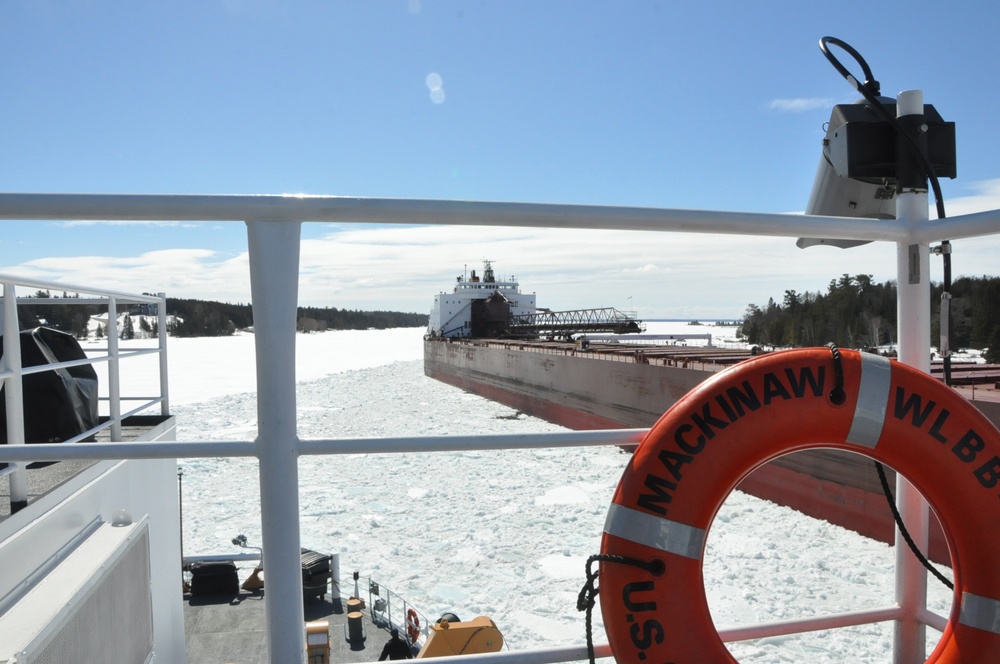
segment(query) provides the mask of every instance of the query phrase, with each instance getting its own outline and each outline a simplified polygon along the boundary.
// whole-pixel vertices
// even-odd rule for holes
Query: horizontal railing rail
[[[86,286],[64,282],[57,282],[28,278],[10,274],[0,273],[0,284],[8,282],[19,287],[23,286],[34,289],[79,294],[84,293],[95,297],[56,297],[42,298],[30,296],[18,297],[18,304],[106,304],[109,297],[114,297],[121,303],[131,304],[146,303],[159,303],[162,299],[162,295],[152,295],[128,293],[111,289],[96,288],[92,286]],[[0,218],[10,218],[0,214]],[[5,194],[0,194],[1,199]]]
[[[726,234],[789,237],[820,237],[853,240],[924,243],[1000,234],[1000,210],[961,215],[937,220],[927,220],[915,225],[903,219],[873,219],[806,215],[610,206],[305,195],[118,194],[56,194],[0,193],[0,220],[177,221],[205,222],[220,221],[328,222],[349,223],[533,227]]]
[[[499,434],[464,436],[455,435],[377,438],[299,439],[297,443],[297,455],[391,454],[519,449],[529,449],[635,445],[639,443],[647,429],[618,429],[526,434]],[[68,446],[57,444],[35,444],[23,447],[0,448],[0,461],[55,461],[59,460],[197,458],[221,456],[256,456],[260,442],[243,440],[207,441],[146,441],[140,445],[118,442]]]

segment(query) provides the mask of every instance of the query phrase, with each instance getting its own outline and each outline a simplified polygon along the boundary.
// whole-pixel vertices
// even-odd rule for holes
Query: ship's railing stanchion
[[[157,334],[159,353],[159,370],[161,407],[160,409],[161,415],[166,416],[170,414],[169,402],[168,381],[167,340],[168,335],[166,301],[165,293],[160,292],[156,294],[160,301],[157,304]]]
[[[19,337],[19,323],[17,311],[16,288],[12,282],[4,281],[3,316],[4,352],[0,360],[0,369],[5,375],[3,381],[6,415],[6,433],[8,445],[24,445],[23,389],[21,377],[21,357]],[[24,464],[11,464],[11,471],[9,477],[11,514],[27,506],[28,496],[27,481]]]
[[[263,555],[268,562],[268,597],[265,607],[270,663],[302,662],[305,650],[303,593],[300,550],[298,461],[295,379],[295,345],[300,243],[300,223],[256,220],[247,222],[251,288],[256,355],[258,434],[255,444],[259,466]]]
[[[108,299],[108,314],[107,335],[109,359],[108,364],[108,383],[110,430],[112,442],[122,440],[120,392],[120,376],[117,313],[117,299],[112,295]]]
[[[930,279],[929,242],[900,242],[897,246],[897,326],[899,332],[899,361],[930,374]],[[927,590],[927,572],[913,554],[897,528],[895,539],[896,572],[895,595],[903,614],[895,623],[893,659],[895,664],[914,664],[925,661],[926,624],[919,617],[926,610]],[[897,502],[902,519],[918,547],[926,553],[928,546],[928,507],[921,494],[901,475],[897,473],[896,486]],[[915,226],[929,221],[926,178],[922,187],[906,187],[901,180],[896,202],[896,218]],[[922,115],[924,107],[922,91],[906,91],[898,94],[898,116]]]

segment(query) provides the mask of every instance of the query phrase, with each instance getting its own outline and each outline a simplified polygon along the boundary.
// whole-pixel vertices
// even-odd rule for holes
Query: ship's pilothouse
[[[500,329],[513,316],[524,316],[536,313],[535,294],[521,294],[518,282],[513,279],[497,282],[491,260],[484,260],[483,275],[479,277],[474,269],[467,278],[464,274],[458,277],[452,293],[440,293],[435,296],[428,327],[428,334],[432,336],[455,338],[469,337],[498,336]]]
[[[482,290],[496,290],[511,291],[516,294],[519,293],[519,285],[512,275],[509,281],[497,281],[490,260],[484,260],[484,266],[482,279],[477,275],[475,270],[472,270],[468,278],[464,275],[457,277],[455,289],[456,292],[461,289]]]

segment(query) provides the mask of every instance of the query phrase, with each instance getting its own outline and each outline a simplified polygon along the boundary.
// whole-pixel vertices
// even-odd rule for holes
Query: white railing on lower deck
[[[129,417],[159,404],[162,416],[169,413],[166,346],[167,334],[165,297],[161,294],[156,296],[128,294],[110,290],[22,278],[11,275],[0,274],[2,293],[0,297],[0,332],[6,340],[0,362],[0,384],[6,404],[6,432],[8,445],[25,445],[22,377],[59,369],[106,363],[108,379],[108,416],[107,420],[62,442],[62,446],[77,443],[107,429],[112,441],[122,441],[122,422]],[[17,305],[64,306],[95,306],[108,308],[107,346],[102,348],[83,348],[87,358],[28,367],[22,366],[19,337],[22,326]],[[140,303],[157,304],[158,317],[158,344],[156,348],[121,351],[118,342],[117,319],[120,307]],[[139,397],[122,397],[120,390],[120,361],[152,353],[159,354],[160,389],[158,395]],[[0,471],[0,476],[9,475],[11,512],[16,511],[27,503],[27,485],[23,463],[14,463]],[[73,292],[76,297],[36,297],[17,294],[22,289],[34,290]],[[138,405],[123,413],[121,406],[123,401],[139,401]]]
[[[113,443],[66,447],[39,445],[29,452],[16,446],[0,451],[0,462],[71,458],[147,458],[214,456],[254,456],[260,461],[261,509],[264,554],[268,561],[269,609],[266,615],[271,663],[301,662],[304,656],[303,609],[300,562],[297,457],[304,454],[390,453],[483,448],[549,447],[635,443],[642,431],[631,430],[509,436],[473,436],[348,440],[299,440],[296,427],[294,361],[300,222],[514,226],[714,233],[787,237],[817,237],[894,242],[897,246],[899,284],[900,360],[927,371],[930,344],[928,259],[930,242],[1000,233],[1000,210],[929,222],[926,192],[901,193],[895,221],[745,213],[611,207],[306,196],[225,196],[0,194],[0,219],[39,219],[243,221],[247,224],[257,357],[258,438],[254,441],[147,443],[140,446]],[[944,619],[926,610],[926,574],[897,541],[897,606],[721,632],[726,641],[896,619],[895,662],[923,662],[923,624],[943,628]],[[585,645],[461,657],[462,662],[542,663],[586,660]],[[901,477],[897,491],[904,515],[927,513],[920,496]],[[916,284],[909,280],[914,247],[920,276]],[[611,656],[610,648],[605,643],[595,647],[598,657]],[[911,535],[926,546],[927,531],[919,529]]]

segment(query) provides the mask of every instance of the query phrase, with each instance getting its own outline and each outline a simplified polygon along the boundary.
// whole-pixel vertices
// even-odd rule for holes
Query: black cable
[[[904,539],[923,566],[945,584],[949,589],[953,589],[953,584],[936,569],[931,564],[919,549],[909,534],[896,507],[895,500],[890,487],[882,463],[874,461],[880,480],[883,492],[886,497],[895,522]],[[831,402],[838,404],[843,403],[846,398],[846,394],[844,390],[844,376],[842,364],[842,357],[839,350],[833,342],[827,344],[831,351],[834,362],[835,374],[835,386],[830,395]],[[840,394],[840,401],[835,398],[836,394]]]
[[[862,86],[877,96],[880,92],[879,82],[874,79],[871,69],[858,51],[842,40],[827,36],[820,39],[820,49],[837,71],[854,87],[860,91]],[[862,68],[865,78],[864,84],[858,83],[857,79],[850,73],[829,50],[827,46],[829,42],[848,52]]]
[[[485,627],[479,627],[473,631],[463,646],[458,651],[457,655],[463,655],[473,639],[478,633],[488,628]]]
[[[844,389],[844,375],[842,363],[842,357],[838,348],[832,341],[826,345],[831,351],[834,362],[835,380],[835,385],[833,390],[829,394],[830,401],[835,405],[842,405],[846,400],[846,393]]]
[[[586,636],[589,660],[590,664],[595,664],[592,631],[592,610],[595,604],[596,597],[599,593],[599,587],[594,585],[599,575],[599,571],[592,571],[592,563],[597,562],[604,562],[628,565],[642,569],[652,574],[662,573],[663,567],[663,561],[646,561],[619,555],[605,554],[596,554],[589,557],[586,564],[586,572],[587,580],[580,592],[578,599],[577,610],[586,612]]]
[[[952,386],[951,344],[953,328],[951,312],[951,300],[950,293],[952,286],[951,253],[950,241],[943,240],[940,247],[943,261],[943,301],[942,308],[948,306],[947,326],[945,330],[939,330],[939,335],[945,335],[948,342],[946,353],[943,358],[943,372],[945,385]]]
[[[953,582],[936,569],[923,554],[912,539],[902,522],[902,518],[896,507],[894,498],[885,473],[883,465],[876,460],[875,464],[884,493],[887,496],[889,505],[898,528],[901,534],[911,550],[925,568],[941,581],[947,588],[954,590]]]

